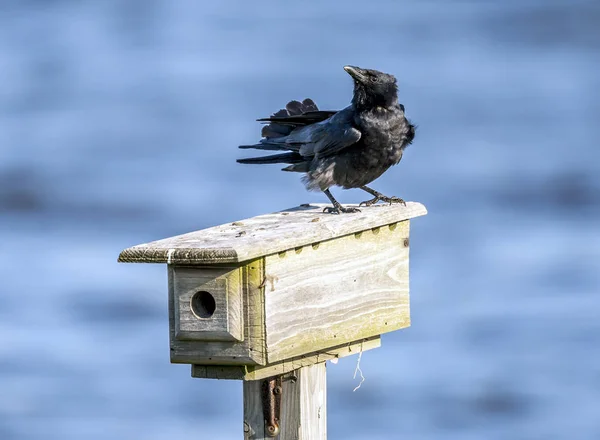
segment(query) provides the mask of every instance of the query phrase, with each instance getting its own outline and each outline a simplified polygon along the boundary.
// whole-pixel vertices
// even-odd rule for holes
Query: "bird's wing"
[[[338,112],[331,117],[321,122],[305,126],[294,130],[287,136],[281,139],[288,145],[305,157],[315,156],[324,157],[334,154],[347,147],[356,143],[361,137],[361,132],[352,126],[352,122],[353,110],[350,106],[345,109]]]

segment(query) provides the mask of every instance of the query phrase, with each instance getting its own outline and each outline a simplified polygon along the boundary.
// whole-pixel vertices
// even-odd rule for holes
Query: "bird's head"
[[[396,78],[392,75],[375,70],[369,69],[364,69],[354,66],[345,66],[344,69],[354,80],[354,96],[352,101],[355,106],[363,108],[378,107],[388,107],[397,104],[397,83]]]

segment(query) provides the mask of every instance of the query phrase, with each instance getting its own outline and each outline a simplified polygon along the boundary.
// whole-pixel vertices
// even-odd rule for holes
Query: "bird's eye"
[[[379,78],[376,76],[372,76],[371,79],[372,82],[375,83],[379,82]]]

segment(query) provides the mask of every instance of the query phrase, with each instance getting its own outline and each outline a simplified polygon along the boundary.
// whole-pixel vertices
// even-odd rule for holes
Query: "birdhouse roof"
[[[399,204],[362,207],[360,213],[355,213],[336,215],[322,212],[326,205],[318,204],[302,205],[298,207],[270,214],[263,215],[131,247],[121,252],[118,262],[185,264],[238,263],[343,236],[403,221],[426,214],[427,210],[422,204],[415,202],[407,202],[405,206]]]

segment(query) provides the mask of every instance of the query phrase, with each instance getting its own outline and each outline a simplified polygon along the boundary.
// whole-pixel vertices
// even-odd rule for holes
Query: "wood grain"
[[[265,309],[267,336],[267,361],[272,363],[340,344],[348,343],[409,326],[410,322],[409,307],[408,247],[409,221],[382,227],[324,242],[317,246],[308,246],[265,257]]]
[[[298,369],[293,374],[296,380],[290,380],[290,376],[284,376],[283,383],[280,428],[279,440],[326,440],[327,432],[327,421],[326,406],[327,402],[326,383],[326,363],[320,363],[311,366]],[[261,398],[261,381],[244,381],[244,432],[246,440],[267,440],[273,438],[265,436],[264,421]]]
[[[315,243],[395,223],[426,214],[426,208],[418,202],[407,202],[406,206],[398,204],[363,207],[360,213],[339,215],[322,213],[324,204],[305,205],[276,213],[260,216],[132,247],[123,251],[118,258],[120,262],[183,264],[237,263]]]
[[[253,381],[244,381],[243,388],[244,440],[260,440],[273,439],[266,435],[264,415],[263,416],[262,395],[262,385],[260,380]]]

